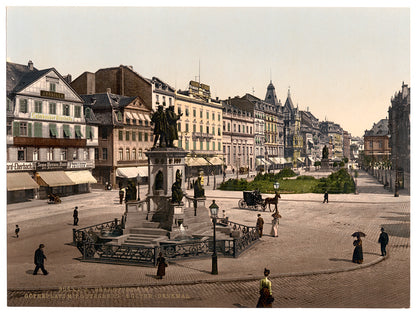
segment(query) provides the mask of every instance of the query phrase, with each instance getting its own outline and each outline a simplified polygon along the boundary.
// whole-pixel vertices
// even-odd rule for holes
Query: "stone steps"
[[[163,230],[165,229],[155,228],[137,227],[135,228],[131,228],[130,233],[131,234],[145,235],[160,236],[167,236],[168,232],[169,231]]]

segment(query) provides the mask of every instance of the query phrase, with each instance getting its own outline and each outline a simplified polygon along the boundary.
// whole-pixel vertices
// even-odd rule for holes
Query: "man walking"
[[[258,214],[258,218],[257,220],[256,227],[258,228],[259,232],[259,237],[261,238],[263,234],[263,230],[264,222],[263,217],[262,219],[261,214]]]
[[[15,232],[16,238],[19,238],[19,235],[20,229],[18,225],[16,225]]]
[[[46,260],[46,256],[44,255],[43,248],[45,247],[44,244],[40,244],[38,249],[35,251],[34,260],[35,265],[36,265],[33,275],[37,275],[38,270],[39,270],[40,268],[44,275],[46,275],[49,273],[45,270],[44,265],[44,260]]]
[[[381,247],[381,256],[386,256],[386,245],[388,244],[389,238],[387,233],[383,231],[385,230],[384,229],[382,226],[381,231],[378,241],[380,243]]]
[[[328,191],[325,191],[324,196],[323,204],[324,203],[326,203],[324,202],[328,203]]]
[[[76,206],[73,213],[74,223],[73,225],[76,226],[78,225],[79,218],[78,217],[78,207]]]

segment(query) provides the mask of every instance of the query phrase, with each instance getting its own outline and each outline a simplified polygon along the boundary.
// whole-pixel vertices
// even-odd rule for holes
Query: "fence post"
[[[73,232],[73,242],[75,245],[76,241],[76,229],[73,228],[72,230]]]
[[[233,239],[233,258],[237,257],[236,256],[236,241],[237,240]]]

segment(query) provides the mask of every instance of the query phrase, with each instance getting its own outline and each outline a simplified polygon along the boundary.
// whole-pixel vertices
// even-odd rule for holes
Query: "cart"
[[[264,211],[265,209],[265,201],[263,200],[261,195],[259,191],[255,190],[253,191],[243,191],[243,198],[245,199],[240,199],[238,203],[239,208],[246,209],[254,210],[258,210],[260,209]]]

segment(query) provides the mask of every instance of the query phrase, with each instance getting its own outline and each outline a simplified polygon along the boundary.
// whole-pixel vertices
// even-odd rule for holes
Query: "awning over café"
[[[137,166],[139,176],[142,177],[148,177],[148,166],[139,166],[138,168]]]
[[[206,158],[209,163],[213,165],[222,165],[225,163],[218,157],[209,157],[207,158]]]
[[[117,168],[116,172],[116,176],[118,177],[125,178],[137,178],[138,174],[139,176],[139,170],[136,168],[138,167],[128,167],[124,168]]]
[[[76,184],[95,183],[97,183],[97,181],[92,175],[90,171],[86,170],[81,170],[83,171],[66,171],[65,174]]]
[[[51,171],[49,172],[38,172],[37,175],[37,181],[39,185],[44,186],[56,187],[59,186],[66,186],[75,185],[75,183],[66,175],[64,171]]]
[[[23,172],[21,173],[7,173],[7,190],[10,191],[22,190],[31,189],[38,189],[39,185],[35,182],[29,174],[30,173]]]

